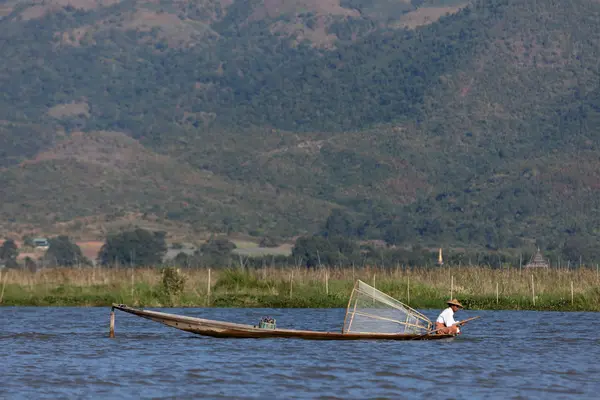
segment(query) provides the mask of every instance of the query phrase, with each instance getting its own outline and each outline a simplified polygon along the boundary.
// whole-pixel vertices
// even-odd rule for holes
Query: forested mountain
[[[458,1],[324,0],[57,0],[5,1],[0,1],[0,186],[2,190],[1,216],[5,230],[25,224],[47,226],[101,214],[107,220],[137,213],[208,231],[249,232],[253,234],[293,235],[320,231],[399,244],[414,243],[483,246],[491,248],[517,247],[532,243],[596,255],[600,177],[598,146],[600,115],[600,3],[592,0]]]

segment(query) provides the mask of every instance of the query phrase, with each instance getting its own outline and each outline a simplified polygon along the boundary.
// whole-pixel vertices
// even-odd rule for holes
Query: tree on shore
[[[23,245],[23,246],[28,247],[35,247],[34,240],[34,238],[30,235],[25,235],[22,237]]]
[[[124,265],[135,266],[144,266],[159,265],[163,263],[163,258],[167,251],[165,239],[165,232],[151,232],[145,229],[137,228],[136,230],[123,232],[108,236],[98,255],[98,261],[101,265],[108,266]]]
[[[324,265],[342,265],[344,266],[351,265],[354,260],[360,259],[358,245],[353,241],[340,236],[334,237],[325,237],[314,235],[299,238],[292,250],[292,255],[293,259],[307,267],[314,267]]]
[[[211,238],[194,253],[194,258],[197,264],[203,266],[223,266],[230,265],[232,260],[232,252],[237,246],[232,242],[224,238]]]
[[[68,267],[82,265],[89,265],[92,263],[83,254],[79,246],[72,241],[68,236],[61,235],[57,237],[49,239],[49,247],[44,257],[44,264],[50,266],[66,266]]]
[[[18,247],[13,239],[6,239],[0,248],[0,261],[8,268],[14,268],[18,267],[17,259],[18,253]]]

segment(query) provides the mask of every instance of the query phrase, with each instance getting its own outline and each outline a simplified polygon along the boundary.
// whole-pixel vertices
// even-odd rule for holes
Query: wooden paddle
[[[455,325],[461,326],[468,322],[469,322],[476,319],[480,318],[480,316],[474,316],[476,317],[472,317],[465,320],[461,321],[457,324]]]
[[[413,340],[419,339],[425,336],[436,333],[437,332],[440,330],[447,328],[445,327],[441,327],[443,328],[438,328],[434,330],[427,332],[426,333],[416,337]],[[461,321],[454,325],[461,326],[473,320],[480,318],[480,316],[476,316],[476,317],[469,318],[465,320]]]

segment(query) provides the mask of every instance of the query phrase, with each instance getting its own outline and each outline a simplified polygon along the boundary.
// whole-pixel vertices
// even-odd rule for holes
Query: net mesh
[[[410,334],[424,334],[432,329],[432,322],[422,314],[397,300],[359,280],[358,280],[352,292],[346,313],[343,331],[345,333],[369,333]]]

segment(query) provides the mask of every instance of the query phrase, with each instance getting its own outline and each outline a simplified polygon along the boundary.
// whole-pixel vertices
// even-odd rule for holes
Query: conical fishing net
[[[432,329],[432,322],[422,314],[397,300],[359,280],[358,279],[352,292],[346,313],[344,324],[343,333],[378,333],[401,334],[424,334]]]

